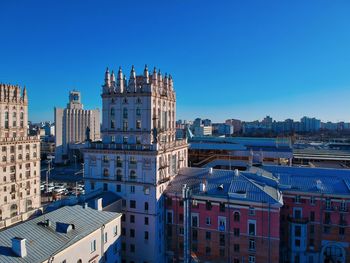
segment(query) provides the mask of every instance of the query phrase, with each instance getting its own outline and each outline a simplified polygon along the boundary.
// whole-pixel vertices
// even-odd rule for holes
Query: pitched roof
[[[169,185],[168,184],[167,191],[169,193],[175,193],[181,195],[183,185],[185,184],[190,187],[193,195],[230,199],[231,200],[235,200],[274,204],[282,202],[280,196],[279,192],[276,187],[270,186],[265,183],[254,178],[249,178],[249,172],[239,172],[239,175],[235,175],[235,172],[230,170],[221,170],[213,169],[212,173],[210,174],[208,169],[202,168],[182,168],[179,173]],[[205,193],[200,191],[200,182],[207,181]]]
[[[0,262],[4,263],[11,262],[26,262],[31,263],[42,262],[61,251],[98,229],[104,224],[108,223],[121,215],[122,214],[95,210],[88,207],[84,208],[81,206],[77,205],[75,206],[66,206],[41,216],[6,229],[0,232]],[[27,256],[23,258],[17,256],[12,252],[11,245],[11,239],[15,237],[26,238]],[[56,222],[59,222],[69,224],[74,224],[74,229],[66,233],[60,233],[56,231]],[[49,227],[45,227],[39,223],[49,219],[53,224]]]

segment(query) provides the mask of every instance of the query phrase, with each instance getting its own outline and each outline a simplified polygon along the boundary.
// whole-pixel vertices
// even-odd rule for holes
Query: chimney
[[[22,258],[27,256],[26,243],[26,239],[17,237],[14,237],[12,240],[12,251],[18,256]]]
[[[205,193],[207,190],[207,182],[208,181],[204,180],[200,183],[200,191],[201,193]]]
[[[95,209],[99,211],[102,211],[102,198],[99,198],[95,199]]]

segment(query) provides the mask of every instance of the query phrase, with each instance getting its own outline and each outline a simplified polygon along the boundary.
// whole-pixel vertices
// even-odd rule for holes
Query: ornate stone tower
[[[163,76],[154,69],[151,76],[146,65],[142,75],[137,76],[133,65],[128,82],[120,67],[116,76],[107,69],[105,73],[105,81],[102,87],[103,116],[102,123],[102,142],[92,143],[90,149],[85,150],[84,156],[85,162],[85,185],[87,193],[100,189],[115,192],[123,198],[122,245],[122,256],[130,262],[165,262],[164,231],[164,207],[163,193],[168,184],[177,173],[179,169],[187,165],[187,140],[176,140],[175,134],[176,106],[176,100],[172,77],[167,75]]]
[[[38,136],[29,137],[27,134],[28,116],[28,99],[25,87],[21,94],[21,88],[18,86],[4,84],[0,84],[0,179],[1,183],[0,200],[0,228],[22,220],[27,219],[32,210],[40,207],[40,141]]]

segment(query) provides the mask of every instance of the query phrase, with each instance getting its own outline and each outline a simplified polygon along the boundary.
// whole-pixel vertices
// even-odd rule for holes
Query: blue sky
[[[280,120],[290,117],[298,119],[304,115],[318,117],[325,121],[350,121],[350,1],[232,1],[205,1],[201,0],[181,1],[82,1],[32,1],[2,0],[0,4],[0,82],[27,85],[30,102],[30,119],[34,121],[53,120],[53,106],[63,107],[67,103],[69,89],[81,90],[83,102],[86,108],[101,107],[100,92],[106,66],[116,69],[121,65],[128,74],[133,63],[138,73],[142,73],[144,64],[160,67],[163,72],[172,73],[177,94],[177,118],[192,119],[198,116],[216,121],[222,121],[228,118],[237,118],[245,120],[262,119],[266,114]]]

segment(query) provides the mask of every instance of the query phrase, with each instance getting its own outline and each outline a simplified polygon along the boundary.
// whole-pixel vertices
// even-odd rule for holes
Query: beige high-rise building
[[[11,224],[26,218],[29,211],[33,211],[41,206],[40,193],[40,140],[38,136],[27,136],[28,110],[28,99],[25,87],[22,92],[19,86],[0,84],[0,183],[0,228]]]
[[[55,108],[55,142],[56,146],[55,153],[55,163],[61,163],[70,158],[69,153],[70,145],[83,142],[89,139],[93,141],[100,139],[100,113],[99,109],[91,110],[84,110],[81,101],[81,96],[79,91],[71,91],[69,95],[69,102],[66,109],[59,108]]]

